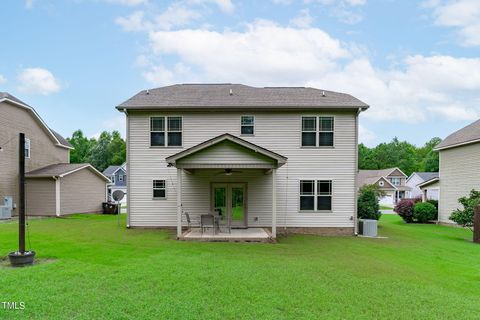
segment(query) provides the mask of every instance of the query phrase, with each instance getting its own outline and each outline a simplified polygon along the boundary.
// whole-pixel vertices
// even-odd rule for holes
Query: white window
[[[115,175],[112,175],[111,178],[112,183],[115,183]]]
[[[401,178],[390,178],[390,180],[394,186],[400,186],[401,184]]]
[[[300,211],[332,211],[332,180],[300,180]]]
[[[241,119],[241,134],[244,135],[254,135],[254,128],[255,120],[254,116],[242,116]]]
[[[166,199],[166,181],[164,180],[153,180],[153,198],[158,199]]]
[[[150,140],[151,146],[163,146],[182,146],[182,117],[150,117]]]
[[[302,119],[302,146],[311,147],[328,147],[334,145],[334,118],[330,116],[303,116]]]
[[[124,181],[124,175],[119,175],[119,181]]]
[[[30,139],[25,138],[25,158],[30,158],[31,156],[31,144]]]

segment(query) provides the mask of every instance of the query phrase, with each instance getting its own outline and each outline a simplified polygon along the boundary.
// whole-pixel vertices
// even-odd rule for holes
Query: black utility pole
[[[20,132],[19,137],[19,181],[18,207],[19,211],[19,246],[18,251],[12,252],[8,255],[12,266],[18,267],[23,266],[32,265],[34,261],[35,253],[34,251],[25,251],[25,227],[26,223],[25,210],[25,134]]]
[[[479,243],[480,245],[480,205],[477,205],[474,211],[474,233],[473,242],[475,243]]]
[[[25,254],[25,134],[20,132],[19,137],[19,251],[21,254]]]

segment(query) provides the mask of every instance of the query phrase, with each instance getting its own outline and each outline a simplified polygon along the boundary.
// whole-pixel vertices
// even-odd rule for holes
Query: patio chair
[[[215,209],[214,212],[217,218],[216,221],[219,232],[223,231],[222,230],[221,228],[227,229],[228,233],[231,233],[231,226],[230,221],[228,215],[223,215],[221,209]]]
[[[207,215],[201,215],[201,230],[202,234],[204,233],[205,229],[211,227],[213,235],[215,234],[215,218],[214,216],[210,214],[205,214]]]
[[[184,212],[185,217],[186,217],[188,228],[189,231],[191,228],[191,221],[190,216],[188,212]]]

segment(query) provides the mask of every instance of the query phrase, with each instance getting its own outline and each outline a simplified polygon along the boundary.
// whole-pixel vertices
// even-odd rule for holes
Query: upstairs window
[[[316,135],[317,127],[316,123],[317,119],[316,117],[302,117],[302,146],[313,146],[313,147],[317,146]]]
[[[332,211],[332,180],[300,180],[300,211]]]
[[[244,135],[254,135],[254,124],[255,120],[254,116],[242,116],[241,119],[241,134]]]
[[[401,178],[391,178],[390,180],[393,185],[396,186],[400,186],[401,184]]]
[[[333,117],[319,117],[319,145],[320,147],[327,146],[333,146],[334,144],[334,121]]]
[[[153,198],[156,199],[166,199],[166,181],[164,180],[153,180]]]
[[[25,158],[30,158],[31,156],[31,144],[30,139],[25,138]]]
[[[119,181],[122,181],[123,183],[124,179],[124,175],[119,175]]]
[[[150,144],[155,147],[160,146],[162,147],[167,146],[182,146],[182,117],[150,117]]]
[[[302,118],[302,146],[307,147],[330,147],[334,145],[334,118],[330,116],[328,117],[322,116],[318,117],[314,116],[306,116]]]

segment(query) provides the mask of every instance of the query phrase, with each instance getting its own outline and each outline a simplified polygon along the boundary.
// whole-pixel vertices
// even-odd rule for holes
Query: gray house
[[[449,217],[454,210],[462,206],[458,204],[458,198],[468,195],[472,189],[480,190],[480,120],[477,121],[453,133],[444,139],[440,144],[436,146],[435,150],[439,152],[440,164],[439,178],[431,183],[422,187],[436,187],[440,189],[439,206],[439,221],[442,223],[452,223]]]
[[[185,212],[189,213],[193,224],[197,224],[201,215],[217,211],[229,217],[234,228],[263,228],[271,232],[271,237],[275,239],[277,232],[284,231],[329,234],[354,234],[356,223],[356,198],[358,123],[358,115],[369,106],[348,94],[302,87],[272,87],[260,88],[237,84],[180,84],[140,92],[117,107],[127,117],[128,209],[127,226],[132,227],[176,227],[179,239],[184,236],[183,232],[187,222]]]
[[[7,93],[0,93],[0,201],[7,197],[13,199],[13,214],[17,214],[18,192],[18,160],[19,132],[25,133],[26,139],[25,157],[26,177],[26,210],[28,215],[49,215],[58,216],[62,214],[74,213],[97,212],[101,211],[101,202],[105,200],[107,179],[99,172],[88,164],[69,164],[69,153],[72,147],[61,135],[49,128],[33,108],[15,97]]]
[[[359,170],[357,183],[359,188],[365,185],[375,185],[384,192],[384,196],[379,199],[381,205],[392,207],[400,200],[407,197],[407,193],[412,189],[406,184],[407,176],[398,168],[387,168],[389,169],[369,170]]]
[[[103,174],[110,179],[110,183],[108,185],[108,198],[110,202],[112,199],[112,195],[116,190],[120,190],[125,193],[125,195],[121,202],[123,204],[127,202],[127,166],[125,162],[123,165],[117,166],[113,165],[104,170]]]

